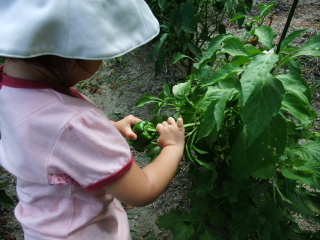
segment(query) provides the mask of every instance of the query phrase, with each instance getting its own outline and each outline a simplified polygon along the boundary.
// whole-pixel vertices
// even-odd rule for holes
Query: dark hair
[[[56,78],[60,83],[64,85],[64,81],[69,80],[70,80],[70,75],[69,77],[68,70],[75,65],[71,66],[70,61],[72,59],[66,58],[65,58],[53,55],[42,55],[44,56],[40,56],[32,58],[5,58],[14,61],[18,61],[28,63],[36,67],[45,68],[47,72]],[[83,69],[87,71],[88,71],[87,66],[84,60],[79,59],[75,59],[75,64],[79,66]]]

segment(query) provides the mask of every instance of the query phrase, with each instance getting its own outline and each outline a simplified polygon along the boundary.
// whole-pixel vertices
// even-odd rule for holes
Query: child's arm
[[[160,135],[158,142],[158,144],[162,149],[160,155],[151,163],[142,169],[135,163],[127,173],[111,184],[105,187],[109,193],[121,201],[133,206],[144,206],[154,201],[161,193],[165,191],[175,174],[179,164],[183,156],[184,144],[184,133],[183,120],[179,117],[177,125],[173,118],[169,118],[168,121],[157,125],[157,129]]]

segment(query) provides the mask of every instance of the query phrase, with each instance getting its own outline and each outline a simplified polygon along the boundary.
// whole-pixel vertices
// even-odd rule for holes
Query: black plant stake
[[[294,0],[290,10],[288,18],[283,31],[279,42],[277,48],[276,53],[278,54],[280,50],[280,47],[281,43],[285,37],[287,33],[289,27],[297,5],[299,0]]]

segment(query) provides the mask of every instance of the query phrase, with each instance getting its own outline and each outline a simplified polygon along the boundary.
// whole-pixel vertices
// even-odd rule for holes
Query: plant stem
[[[280,51],[280,47],[282,42],[286,35],[291,22],[292,18],[294,14],[294,12],[298,3],[298,0],[294,0],[294,1],[291,7],[288,18],[283,31],[279,42],[277,48],[276,52],[278,55]]]
[[[200,122],[198,122],[194,123],[184,124],[184,128],[192,127],[198,125],[200,125]],[[144,129],[148,132],[154,133],[157,133],[157,130],[153,128],[146,128]]]

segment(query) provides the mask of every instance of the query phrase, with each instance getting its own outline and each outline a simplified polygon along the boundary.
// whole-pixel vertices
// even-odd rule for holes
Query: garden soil
[[[139,118],[146,120],[150,120],[152,116],[150,113],[153,108],[152,104],[146,106],[140,109],[135,108],[135,103],[140,97],[146,93],[150,93],[156,95],[162,91],[165,82],[171,86],[179,82],[179,80],[183,75],[183,71],[178,67],[167,67],[161,76],[155,77],[154,65],[154,60],[150,59],[153,43],[150,43],[131,52],[120,58],[113,60],[105,61],[98,73],[90,80],[77,85],[77,89],[92,99],[106,114],[112,120],[117,120],[123,117],[131,114]],[[188,164],[184,159],[180,166],[180,171],[172,181],[167,190],[153,203],[144,207],[136,208],[137,207],[126,206],[132,234],[134,240],[143,239],[172,239],[170,232],[159,229],[156,225],[156,221],[158,217],[172,209],[179,208],[188,209],[188,202],[187,191],[191,183],[187,180],[186,175],[188,168]],[[320,33],[320,4],[319,0],[302,0],[298,5],[293,20],[289,29],[289,32],[299,29],[313,27],[312,31],[306,34],[295,43],[299,44],[303,44],[311,37]],[[20,224],[15,220],[12,209],[5,208],[0,205],[0,240],[23,240],[23,233]],[[314,108],[320,113],[320,63],[319,59],[307,59],[303,64],[305,70],[306,78],[314,90],[313,97]],[[274,12],[267,21],[274,28],[276,32],[280,34],[285,23],[292,1],[290,0],[279,0]],[[15,178],[0,168],[0,181],[6,180],[10,183],[6,188],[7,193],[16,204],[18,201],[15,190]],[[298,223],[305,229],[316,231],[320,230],[319,226],[311,222],[302,221]],[[142,157],[142,154],[134,152],[136,162],[142,167],[148,164],[148,159]],[[229,28],[233,29],[232,32],[239,35],[243,34],[243,30],[237,30],[235,25],[230,23]],[[262,3],[267,3],[272,1],[254,1],[254,5],[253,9],[257,9],[257,2]],[[320,118],[317,118],[314,129],[319,130]],[[254,17],[258,10],[253,10],[252,14]]]

